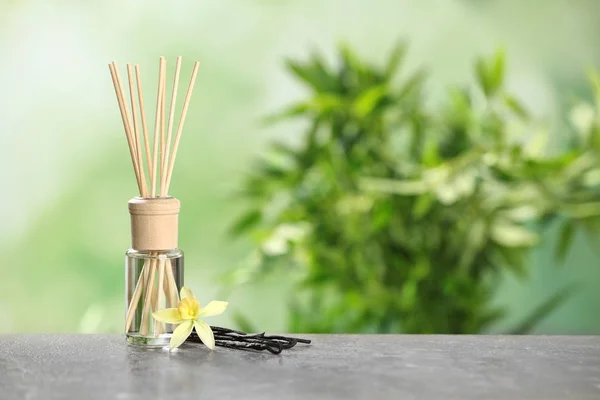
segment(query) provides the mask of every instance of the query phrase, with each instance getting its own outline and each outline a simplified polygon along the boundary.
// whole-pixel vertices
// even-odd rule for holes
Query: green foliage
[[[400,44],[382,69],[365,63],[347,47],[340,48],[338,65],[329,67],[317,53],[307,62],[288,61],[287,66],[290,72],[313,91],[310,98],[283,111],[271,120],[300,116],[310,123],[298,146],[274,142],[265,158],[260,159],[243,183],[242,193],[250,208],[233,226],[232,233],[249,237],[258,243],[254,261],[232,275],[239,282],[260,277],[274,268],[285,268],[296,283],[296,291],[290,295],[290,331],[312,332],[479,333],[504,316],[506,310],[491,305],[502,273],[507,270],[526,280],[529,251],[539,243],[541,231],[551,219],[561,219],[563,226],[557,254],[564,258],[574,234],[581,226],[588,231],[599,228],[600,203],[598,158],[600,131],[595,111],[591,121],[579,122],[580,132],[573,137],[568,148],[558,154],[546,155],[547,132],[531,119],[520,101],[504,91],[505,60],[502,52],[476,62],[475,73],[477,89],[449,88],[444,104],[434,109],[427,108],[424,96],[425,73],[418,71],[395,84],[407,48]],[[556,308],[572,290],[568,286],[537,308],[514,332],[524,333]]]

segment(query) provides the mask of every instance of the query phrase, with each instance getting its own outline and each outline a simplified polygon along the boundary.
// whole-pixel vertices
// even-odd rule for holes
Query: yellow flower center
[[[198,301],[193,298],[187,297],[180,301],[178,307],[178,311],[182,319],[186,320],[195,319],[200,311],[200,305]]]

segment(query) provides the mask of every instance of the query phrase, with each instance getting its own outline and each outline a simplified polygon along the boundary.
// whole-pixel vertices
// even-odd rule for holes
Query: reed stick
[[[173,273],[173,268],[170,261],[166,266],[166,272],[170,295],[170,299],[169,303],[174,307],[179,303],[179,294]]]
[[[142,185],[142,190],[141,197],[148,197],[143,162],[138,124],[137,111],[133,83],[134,85],[133,70],[131,64],[127,64],[128,79],[131,103],[133,122],[133,128],[134,140],[136,148],[136,153],[138,168],[139,173]]]
[[[165,264],[165,279],[166,283],[165,288],[165,294],[167,302],[169,308],[177,308],[179,301],[179,293],[176,282],[175,282],[171,263],[167,261]]]
[[[163,94],[164,89],[163,75],[164,61],[164,57],[161,57],[159,63],[159,68],[158,91],[157,99],[155,116],[154,139],[153,160],[152,164],[151,187],[151,196],[156,198],[156,186],[158,154],[159,147],[161,118],[161,105]]]
[[[125,104],[122,87],[117,65],[113,61],[109,66],[114,87],[123,123],[131,158],[140,195],[142,194],[142,187],[137,162],[137,158],[135,154],[135,149],[131,132],[130,121],[127,108]]]
[[[152,159],[150,149],[150,144],[146,122],[146,118],[145,111],[143,95],[141,78],[140,65],[136,63],[135,68],[135,73],[137,89],[139,104],[142,127],[146,157],[148,169],[148,172],[150,179],[153,175],[153,170]]]
[[[160,296],[164,289],[163,288],[165,273],[165,265],[164,260],[160,259],[158,263],[158,284],[156,292],[156,301],[158,305],[160,302]],[[155,320],[155,324],[154,329],[155,335],[162,333],[164,330],[164,324],[160,322]]]
[[[177,99],[177,94],[178,84],[181,66],[182,56],[177,57],[175,73],[171,99],[169,116],[168,123],[167,135],[165,147],[165,156],[162,167],[163,171],[163,177],[161,183],[161,197],[167,196],[168,189],[166,185],[167,176],[168,172],[167,166],[169,165],[169,160],[171,144],[172,131],[174,119],[176,101]]]
[[[163,87],[163,91],[161,99],[161,121],[160,144],[160,181],[162,184],[163,176],[164,172],[162,166],[164,165],[164,161],[166,150],[165,145],[166,145],[165,141],[166,139],[165,134],[166,112],[166,60],[164,60],[163,75],[162,74]]]
[[[134,317],[137,307],[139,301],[142,293],[142,288],[146,286],[143,284],[144,274],[144,270],[142,270],[136,284],[132,298],[128,306],[128,310],[126,316],[125,332],[128,332]]]
[[[198,70],[199,66],[199,62],[195,62],[189,86],[186,95],[184,102],[180,119],[178,125],[177,131],[173,148],[172,155],[169,167],[167,174],[166,185],[166,191],[168,192],[173,171],[175,161],[180,140],[181,135],[185,121],[189,105],[193,91]]]
[[[152,259],[150,262],[149,279],[146,287],[146,291],[144,301],[142,312],[142,316],[140,332],[141,335],[145,336],[148,334],[149,324],[148,318],[149,311],[151,307],[152,294],[154,287],[154,282],[156,266],[156,260]]]

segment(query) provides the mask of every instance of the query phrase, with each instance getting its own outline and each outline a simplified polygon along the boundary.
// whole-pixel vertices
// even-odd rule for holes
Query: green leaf
[[[568,162],[562,172],[564,181],[568,181],[580,178],[585,172],[591,169],[596,168],[598,164],[598,160],[594,154],[590,152],[586,152],[576,157]]]
[[[412,215],[416,218],[414,219],[419,219],[426,215],[432,208],[435,203],[436,199],[434,196],[429,193],[426,193],[419,196],[416,201],[414,205],[412,211]]]
[[[468,231],[465,243],[463,244],[464,248],[460,259],[459,264],[462,268],[466,268],[471,267],[475,258],[479,252],[481,252],[487,239],[487,235],[486,233],[487,227],[484,221],[479,219],[472,222]]]
[[[523,205],[501,211],[502,216],[516,222],[525,222],[532,221],[539,217],[542,214],[540,209],[532,205]]]
[[[496,254],[499,259],[499,265],[510,269],[519,278],[525,278],[527,275],[527,269],[525,264],[525,260],[524,253],[521,249],[517,249],[508,247],[498,247],[496,250]]]
[[[399,299],[401,307],[405,309],[409,310],[414,307],[414,304],[416,300],[417,292],[417,282],[413,280],[405,282],[400,291],[399,295]]]
[[[286,63],[287,68],[294,73],[295,76],[314,88],[318,88],[320,84],[318,77],[314,73],[311,68],[307,66],[291,60],[287,60]]]
[[[559,235],[559,241],[556,249],[555,256],[558,260],[563,261],[572,243],[575,230],[575,225],[572,219],[568,219],[563,222]]]
[[[386,85],[378,85],[371,88],[364,92],[354,100],[353,109],[355,113],[358,118],[363,118],[367,115],[373,112],[376,107],[378,106],[382,99],[386,97],[388,90]]]
[[[300,116],[318,116],[325,115],[343,106],[343,101],[336,95],[324,93],[326,94],[319,94],[309,101],[293,105],[285,109],[281,112],[269,116],[264,119],[264,124],[271,124],[289,118]]]
[[[343,61],[349,69],[355,71],[353,72],[362,73],[365,68],[363,63],[350,47],[347,43],[343,43],[339,45],[339,50]]]
[[[509,332],[513,334],[521,335],[530,333],[535,327],[540,322],[552,313],[570,297],[577,289],[577,285],[573,284],[563,288],[537,307],[525,320]]]
[[[271,182],[275,181],[282,180],[288,176],[288,169],[283,166],[268,160],[261,160],[255,164],[254,169],[258,175],[262,177],[266,182]]]
[[[337,87],[336,77],[326,70],[320,54],[313,52],[310,63],[301,63],[291,60],[286,60],[285,64],[288,70],[292,72],[295,76],[310,87],[316,92],[335,92]]]
[[[309,110],[315,111],[320,114],[325,114],[341,107],[343,107],[344,102],[341,98],[336,95],[330,94],[320,94],[312,99],[309,103]]]
[[[484,59],[481,58],[476,61],[475,67],[476,77],[479,84],[484,93],[488,97],[490,97],[491,90],[489,80],[488,74],[488,70]]]
[[[440,143],[436,141],[431,140],[431,141],[426,142],[423,148],[421,160],[423,164],[423,166],[429,168],[434,167],[438,165],[442,162],[440,155]]]
[[[288,159],[296,160],[298,157],[298,150],[294,147],[288,144],[276,141],[271,144],[270,148],[272,151]]]
[[[505,103],[511,111],[513,111],[516,115],[525,120],[527,120],[530,118],[530,114],[522,104],[514,97],[508,94],[504,94],[503,98]]]
[[[238,236],[247,232],[259,224],[262,218],[262,214],[261,210],[257,209],[253,209],[245,213],[236,220],[233,224],[229,230],[229,234],[233,236]]]
[[[486,97],[491,98],[497,93],[501,86],[504,79],[505,60],[504,51],[498,50],[494,56],[489,62],[481,58],[476,61],[476,75],[479,83]]]
[[[507,220],[502,218],[498,218],[491,227],[491,239],[502,246],[511,247],[530,247],[535,245],[538,243],[539,239],[538,235],[532,232],[528,229],[522,226],[514,224]]]
[[[277,113],[264,117],[262,121],[264,125],[270,125],[281,121],[286,119],[304,115],[309,113],[310,109],[310,105],[307,103],[299,103],[288,107],[281,111]]]
[[[498,50],[495,55],[493,59],[492,63],[490,67],[490,77],[491,83],[492,95],[496,93],[500,89],[502,85],[504,80],[505,68],[505,52],[502,50]]]
[[[394,213],[394,208],[392,202],[387,200],[375,204],[373,208],[372,216],[372,224],[373,228],[377,230],[387,228],[390,224],[390,222]]]
[[[404,43],[397,43],[394,48],[390,56],[384,71],[384,76],[386,80],[391,80],[395,74],[402,63],[406,55],[407,49],[407,45]]]
[[[427,77],[427,72],[423,70],[419,70],[414,72],[411,76],[404,81],[403,85],[393,97],[399,100],[402,100],[416,93],[420,92]]]
[[[360,180],[360,185],[364,190],[396,194],[405,195],[418,195],[426,192],[427,186],[425,182],[420,180],[402,181],[389,179],[371,178],[364,178]]]
[[[574,218],[587,218],[600,216],[600,202],[579,202],[581,203],[571,204],[565,205],[564,208],[568,215]]]
[[[456,203],[461,197],[461,192],[458,186],[452,182],[445,182],[437,186],[435,192],[440,203],[444,205],[449,206]]]

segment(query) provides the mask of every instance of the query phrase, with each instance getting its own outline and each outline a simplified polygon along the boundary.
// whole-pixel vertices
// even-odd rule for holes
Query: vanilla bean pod
[[[312,342],[307,339],[296,338],[281,336],[268,336],[264,333],[248,334],[244,332],[226,328],[211,326],[215,340],[215,345],[218,346],[243,350],[255,350],[262,351],[266,350],[274,354],[279,354],[285,349],[290,349],[298,343],[309,344]],[[193,332],[186,341],[196,343],[202,343],[196,332]]]

